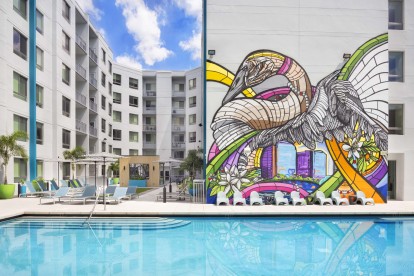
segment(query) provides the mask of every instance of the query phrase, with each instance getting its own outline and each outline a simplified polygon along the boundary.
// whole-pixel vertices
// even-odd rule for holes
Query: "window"
[[[174,158],[181,159],[185,158],[184,157],[184,151],[175,151],[174,154]]]
[[[36,160],[36,169],[37,177],[43,177],[44,173],[43,165],[43,161],[39,160]]]
[[[27,78],[26,78],[15,72],[13,72],[13,93],[14,97],[16,97],[20,99],[25,100],[27,99]]]
[[[100,49],[102,50],[102,60],[105,65],[106,62],[106,53],[104,49]]]
[[[63,30],[62,32],[62,48],[67,52],[68,52],[69,55],[70,53],[70,38]]]
[[[106,152],[106,142],[102,142],[101,147],[102,145],[102,152]]]
[[[113,129],[111,124],[109,124],[108,127],[108,136],[111,137],[112,137],[112,135]]]
[[[101,84],[104,88],[106,85],[106,76],[102,71],[101,73]]]
[[[138,132],[134,132],[130,131],[129,134],[129,141],[132,142],[138,142]]]
[[[129,87],[133,89],[138,89],[138,79],[133,78],[129,78]]]
[[[113,148],[113,154],[120,155],[121,155],[122,151],[121,152],[121,148]]]
[[[43,144],[43,139],[44,135],[43,130],[43,124],[41,123],[36,122],[36,144],[44,145]]]
[[[70,99],[66,98],[67,97],[62,96],[62,114],[67,117],[70,117]]]
[[[69,4],[65,1],[63,0],[62,5],[62,15],[69,23],[70,21],[70,8]]]
[[[25,60],[27,59],[27,38],[18,31],[15,29],[13,29],[13,52]]]
[[[112,64],[109,60],[108,62],[109,66],[109,73],[112,74]]]
[[[139,155],[139,151],[135,149],[130,149],[129,151],[129,155]]]
[[[41,34],[43,34],[44,30],[44,17],[42,13],[38,10],[36,10],[36,30]]]
[[[403,104],[389,104],[389,134],[403,135],[404,133],[404,127],[403,129],[404,121],[404,108]]]
[[[38,47],[36,47],[36,66],[39,70],[43,71],[44,61],[44,54],[43,50],[42,50]]]
[[[109,145],[109,147],[108,152],[111,153],[113,152],[113,148],[112,145]]]
[[[186,141],[184,140],[185,138],[184,134],[177,134],[179,135],[174,135],[173,138],[173,142],[176,143],[183,143]]]
[[[113,139],[116,140],[120,141],[122,138],[122,131],[118,129],[113,129]]]
[[[65,129],[62,129],[62,147],[66,149],[69,149],[70,147],[70,131]]]
[[[196,122],[196,114],[193,114],[189,115],[189,125],[194,125]]]
[[[390,50],[389,55],[389,81],[394,82],[403,82],[404,80],[404,67],[403,69],[404,63],[404,53],[402,52],[391,52]]]
[[[113,76],[113,84],[117,85],[121,85],[121,75],[114,73]]]
[[[112,95],[112,83],[108,82],[108,91],[109,95]]]
[[[156,87],[155,83],[146,83],[146,91],[151,92],[155,92],[156,88]]]
[[[189,132],[189,141],[190,143],[195,142],[196,142],[196,132]]]
[[[133,96],[129,96],[129,105],[131,106],[138,107],[138,97]]]
[[[14,158],[14,182],[19,182],[23,179],[24,180],[26,180],[27,176],[27,160],[26,160],[22,158]]]
[[[13,9],[25,19],[27,18],[27,0],[13,0]]]
[[[116,122],[122,122],[122,113],[119,111],[115,111],[114,109],[113,114],[113,121]]]
[[[65,84],[70,85],[70,68],[66,65],[63,63],[62,64],[62,80]]]
[[[104,134],[106,131],[106,120],[105,119],[101,119],[101,130]]]
[[[129,123],[132,124],[136,125],[140,124],[138,122],[138,114],[134,114],[130,113],[129,116]]]
[[[110,103],[108,103],[108,112],[109,116],[112,116],[112,104]]]
[[[113,92],[113,103],[120,104],[121,104],[121,100],[122,98],[121,93],[115,92]]]
[[[190,79],[189,82],[189,88],[190,90],[196,88],[196,78],[192,79]]]
[[[36,106],[37,106],[41,108],[43,107],[43,97],[44,99],[43,92],[44,90],[42,86],[38,85],[36,85]]]
[[[71,176],[70,177],[71,171],[71,163],[69,162],[62,162],[62,178],[65,180],[69,180]],[[94,166],[89,166],[89,168],[94,168]]]
[[[27,133],[27,118],[22,117],[17,115],[14,115],[13,118],[14,131],[21,131]],[[17,139],[20,141],[26,141],[26,139]]]
[[[182,83],[176,83],[178,84],[174,84],[174,91],[179,92],[184,92],[184,84]]]
[[[104,110],[106,110],[106,97],[102,95],[101,98],[101,108]]]
[[[196,96],[192,96],[194,97],[190,97],[189,100],[189,107],[191,108],[192,107],[196,107]]]
[[[389,0],[389,19],[388,28],[391,29],[398,30],[402,30],[404,26],[403,25],[403,1],[401,0]]]

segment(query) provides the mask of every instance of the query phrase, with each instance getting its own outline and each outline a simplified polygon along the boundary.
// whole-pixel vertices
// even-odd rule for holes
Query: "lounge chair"
[[[290,194],[290,200],[289,202],[293,205],[295,206],[299,204],[300,205],[306,205],[306,202],[304,198],[300,198],[300,193],[296,191],[292,191]]]
[[[56,182],[55,180],[51,180],[50,182],[51,190],[58,190],[59,188],[59,187]]]
[[[55,200],[58,199],[60,201],[61,198],[66,197],[68,193],[70,188],[68,187],[62,187],[58,189],[54,195],[50,195],[38,198],[40,199],[40,204],[42,204],[42,199],[51,199],[53,200],[53,204],[55,204]]]
[[[61,185],[61,186],[65,187],[69,187],[68,182],[65,180],[62,179],[60,180],[59,181]]]
[[[326,204],[333,205],[332,199],[330,198],[326,198],[324,193],[320,191],[317,191],[316,193],[315,204],[324,205]]]
[[[367,198],[364,193],[365,192],[359,191],[357,191],[357,198],[356,203],[358,204],[367,205],[368,203],[374,205],[375,205],[375,203],[373,199],[374,198]]]
[[[239,204],[240,202],[242,205],[246,205],[246,199],[244,198],[243,197],[241,192],[237,191],[235,191],[233,195],[233,205],[235,206]]]
[[[225,192],[223,191],[221,191],[217,193],[217,197],[216,204],[218,206],[223,204],[224,202],[224,205],[229,205],[229,199],[227,197]]]
[[[331,198],[334,204],[339,205],[341,205],[343,203],[345,205],[349,205],[349,200],[346,198],[341,198],[339,192],[337,191],[332,191],[331,196]]]
[[[263,199],[259,196],[258,192],[254,191],[253,190],[250,194],[250,204],[251,206],[255,204],[256,203],[260,204],[258,205],[263,205]]]
[[[42,191],[40,187],[37,184],[38,189],[35,188],[34,184],[30,181],[25,181],[26,186],[28,190],[25,195],[26,197],[29,196],[42,196],[49,195],[52,193],[48,191]]]
[[[86,204],[86,200],[91,199],[95,199],[96,187],[91,185],[90,186],[86,186],[82,194],[73,196],[72,197],[68,197],[68,200],[71,202],[75,200],[76,201],[83,201],[83,204]]]
[[[117,204],[121,202],[121,199],[125,198],[127,193],[127,187],[121,187],[113,186],[116,187],[116,188],[112,196],[108,196],[110,197],[106,198],[106,202],[108,203],[112,202],[116,202]]]
[[[37,183],[42,190],[43,191],[48,191],[48,188],[46,183],[42,180],[37,180]]]
[[[80,179],[76,179],[79,185],[83,187],[86,185],[86,182]]]
[[[137,187],[135,186],[128,186],[127,189],[126,193],[126,197],[131,200],[134,197],[138,196],[137,192],[136,194]]]
[[[287,198],[285,198],[283,192],[279,191],[276,191],[275,194],[275,204],[278,205],[288,205],[289,203]]]

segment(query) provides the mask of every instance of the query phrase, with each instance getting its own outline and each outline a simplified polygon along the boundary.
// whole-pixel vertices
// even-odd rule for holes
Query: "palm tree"
[[[6,184],[7,182],[7,166],[9,162],[11,157],[16,156],[20,156],[24,159],[27,159],[27,156],[26,149],[22,146],[18,144],[17,143],[18,140],[26,140],[28,136],[26,132],[18,131],[17,131],[9,135],[4,135],[0,136],[0,156],[3,160],[4,172],[4,182],[2,183]]]
[[[189,150],[188,153],[187,157],[184,159],[183,163],[179,164],[181,169],[189,172],[191,177],[194,177],[196,171],[202,170],[203,166],[203,158],[199,155],[202,154],[202,149],[197,149],[199,150]]]
[[[67,150],[63,152],[63,155],[66,160],[72,160],[72,169],[73,177],[71,178],[75,178],[74,171],[75,173],[75,163],[74,163],[76,160],[83,159],[86,153],[84,149],[82,147],[78,146],[71,150]]]
[[[119,160],[118,160],[115,162],[110,164],[109,169],[109,170],[113,172],[113,176],[119,176]]]

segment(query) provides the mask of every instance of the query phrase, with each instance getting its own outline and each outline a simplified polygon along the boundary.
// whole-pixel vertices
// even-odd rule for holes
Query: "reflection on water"
[[[414,271],[414,219],[398,220],[383,218],[368,219],[334,218],[318,218],[298,219],[274,218],[176,218],[177,223],[160,226],[155,223],[137,224],[137,219],[109,220],[105,224],[101,220],[93,222],[90,228],[81,226],[83,220],[43,219],[23,218],[0,223],[0,270],[3,275],[103,275],[140,274],[173,275],[182,274],[205,275],[336,275],[412,275]]]

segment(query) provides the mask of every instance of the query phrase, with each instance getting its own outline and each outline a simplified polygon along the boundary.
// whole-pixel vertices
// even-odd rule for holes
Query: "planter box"
[[[14,184],[1,184],[0,187],[0,199],[9,199],[13,198],[15,190],[16,185]]]
[[[143,187],[147,187],[147,180],[129,180],[128,185],[128,186]]]

